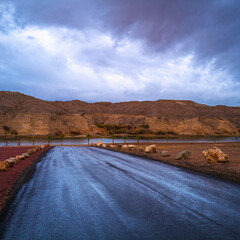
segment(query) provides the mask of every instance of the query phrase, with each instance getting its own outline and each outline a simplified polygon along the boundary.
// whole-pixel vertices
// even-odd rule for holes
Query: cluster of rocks
[[[138,146],[131,144],[116,144],[118,145],[110,144],[105,144],[101,141],[99,141],[96,143],[91,142],[91,146],[98,147],[106,148],[115,150],[132,151],[144,152],[147,154],[152,154],[157,153],[157,148],[155,144],[144,147]],[[223,153],[219,148],[215,147],[213,149],[209,149],[202,152],[205,158],[208,163],[224,163],[228,161],[228,157],[227,154]],[[175,160],[185,160],[190,159],[191,153],[190,151],[186,150],[180,152],[176,155]],[[169,157],[170,153],[167,151],[160,151],[161,157]]]
[[[118,145],[110,144],[105,144],[101,141],[98,141],[96,144],[92,142],[90,144],[92,145],[90,146],[99,147],[113,149],[119,149],[123,150],[136,151],[136,150],[148,153],[156,153],[157,151],[156,145],[151,145],[144,148],[145,147],[137,147],[136,145],[130,144],[116,144]]]
[[[135,151],[144,152],[148,154],[153,153],[157,153],[157,148],[155,144],[154,145],[150,145],[145,147],[141,147],[131,144],[119,144],[115,145],[111,144],[105,144],[101,141],[96,142],[98,143],[90,142],[91,146],[95,147],[99,147],[113,149],[126,150],[131,151]],[[170,155],[171,154],[167,151],[161,151],[161,156],[164,157],[169,157]]]
[[[29,149],[24,153],[22,155],[18,155],[15,157],[10,158],[3,161],[0,161],[0,171],[4,171],[7,169],[5,168],[13,167],[13,165],[24,159],[29,157],[30,155],[31,154],[37,151],[42,150],[47,146],[43,145],[42,146],[38,146],[34,148],[30,149]]]
[[[118,146],[111,144],[105,144],[101,141],[99,141],[96,143],[90,142],[91,146],[95,147],[110,148],[114,149],[115,147],[115,150]]]

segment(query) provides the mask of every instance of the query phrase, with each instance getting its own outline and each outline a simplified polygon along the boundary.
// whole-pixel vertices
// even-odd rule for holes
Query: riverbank
[[[149,143],[143,143],[139,144],[136,144],[137,148],[136,150],[122,150],[120,147],[123,144],[113,144],[118,146],[118,147],[110,150],[126,153],[143,157],[162,162],[187,169],[193,170],[197,172],[202,173],[233,182],[240,184],[240,143],[151,143],[156,145],[157,149],[157,153],[146,153],[143,151],[139,151],[139,147],[145,147],[151,144]],[[221,149],[225,153],[229,156],[229,162],[225,163],[219,163],[209,164],[202,155],[202,151],[211,148],[215,147],[215,146]],[[176,155],[180,152],[186,150],[191,152],[190,159],[184,160],[175,160]],[[171,155],[167,157],[162,157],[161,151],[168,151]]]
[[[36,165],[41,159],[48,150],[53,147],[46,147],[46,148],[33,153],[27,158],[18,162],[18,163],[9,168],[5,171],[1,171],[0,174],[0,217],[3,215],[7,206],[15,195],[24,182],[28,180],[34,170]],[[4,160],[17,155],[21,155],[32,147],[0,147],[0,161],[4,161]]]
[[[240,142],[240,137],[237,138],[233,137],[215,137],[211,136],[205,137],[186,137],[188,136],[182,137],[176,137],[178,136],[173,137],[169,137],[165,136],[166,137],[150,138],[152,137],[138,139],[135,137],[129,137],[126,139],[120,138],[116,136],[115,137],[114,139],[102,136],[98,138],[91,138],[90,141],[96,142],[100,140],[104,143],[109,143],[113,141],[120,144],[124,143],[125,139],[128,144],[132,143],[134,144],[138,141],[148,143],[148,142],[163,143],[190,143],[194,142],[199,143],[213,143],[218,142],[216,143],[225,142]],[[67,145],[83,145],[88,144],[88,140],[85,136],[85,138],[65,138],[61,140],[60,138],[52,138],[50,142],[50,145],[60,145],[62,144],[66,146]],[[22,146],[33,146],[33,138],[27,138],[21,137],[21,141],[19,143]],[[40,138],[36,137],[35,139],[34,137],[34,144],[37,145],[44,145],[48,144],[48,139],[46,138]],[[9,138],[8,141],[8,146],[13,146],[17,147],[18,146],[18,140],[15,138]],[[5,139],[0,139],[0,148],[2,145],[2,147],[6,146],[6,142]]]

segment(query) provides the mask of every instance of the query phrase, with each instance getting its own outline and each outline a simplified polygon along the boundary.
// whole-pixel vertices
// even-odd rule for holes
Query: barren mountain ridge
[[[191,101],[181,100],[170,100],[144,101],[140,102],[136,101],[115,103],[106,102],[90,103],[77,100],[69,101],[46,101],[16,92],[0,91],[0,135],[4,135],[7,128],[12,134],[27,135],[58,135],[62,134],[83,135],[89,133],[93,135],[125,134],[144,135],[156,135],[160,136],[169,135],[236,135],[240,134],[240,107],[214,106],[209,106]]]

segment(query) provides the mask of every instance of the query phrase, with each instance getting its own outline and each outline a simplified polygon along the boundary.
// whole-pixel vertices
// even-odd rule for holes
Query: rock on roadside
[[[4,161],[4,164],[6,168],[12,167],[14,164],[14,162],[9,160],[10,159],[8,159]]]
[[[103,142],[102,141],[98,141],[96,145],[97,147],[101,147],[103,144]]]
[[[215,147],[214,148],[205,150],[202,152],[204,157],[205,157],[205,160],[209,163],[223,163],[228,162],[228,155],[222,152],[219,148]]]
[[[154,145],[150,145],[145,148],[145,153],[156,153],[157,152],[155,143]]]
[[[0,161],[0,171],[5,171],[6,169],[6,167],[3,161]]]
[[[167,151],[162,151],[161,154],[162,157],[169,157],[170,155],[171,154]]]
[[[121,147],[122,150],[127,150],[128,149],[128,145],[122,145],[122,149]]]
[[[128,149],[131,151],[133,151],[137,149],[135,145],[128,145]]]
[[[17,155],[16,158],[19,158],[17,159],[22,160],[26,158],[22,155]]]
[[[19,159],[17,158],[9,158],[9,161],[15,162],[13,163],[15,164],[19,162]]]
[[[27,152],[29,154],[33,153],[35,151],[32,149],[28,149]]]
[[[29,153],[24,153],[21,155],[25,157],[25,158],[29,157]]]
[[[115,145],[110,145],[110,148],[115,149],[118,147]]]
[[[139,147],[138,150],[140,152],[144,152],[145,150],[145,148],[143,147]]]
[[[185,160],[190,158],[191,154],[191,152],[187,150],[183,151],[177,154],[175,158],[175,160]]]

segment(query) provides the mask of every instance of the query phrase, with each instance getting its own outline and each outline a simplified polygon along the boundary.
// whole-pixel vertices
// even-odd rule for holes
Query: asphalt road
[[[240,186],[179,168],[122,153],[113,152],[103,149],[80,147],[57,147],[50,150],[46,157],[39,163],[33,178],[22,187],[12,205],[4,222],[1,226],[4,231],[2,238],[14,240],[37,239],[72,239],[92,239],[96,240],[107,239],[184,239],[240,239]]]

